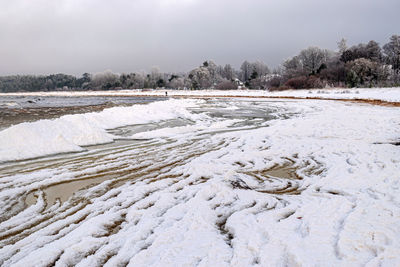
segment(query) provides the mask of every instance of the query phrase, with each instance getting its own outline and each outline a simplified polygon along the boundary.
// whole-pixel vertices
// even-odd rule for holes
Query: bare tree
[[[222,74],[223,78],[224,78],[228,80],[233,80],[235,77],[235,72],[233,68],[230,64],[226,64],[223,69],[223,76]]]
[[[114,74],[111,70],[106,70],[106,71],[94,74],[91,81],[91,85],[93,88],[102,89],[109,89],[113,87],[117,87],[119,84],[119,76],[118,74]]]
[[[212,82],[211,75],[208,69],[208,67],[202,66],[197,68],[191,71],[188,76],[191,81],[191,87],[194,89],[200,89],[209,88],[211,87],[213,83]]]
[[[323,50],[317,47],[309,47],[309,48],[302,50],[299,55],[299,58],[302,63],[303,69],[309,73],[314,75],[327,60],[329,56],[329,54],[327,50]]]
[[[338,51],[341,56],[345,50],[346,52],[347,48],[347,40],[343,38],[338,42],[337,41],[338,50],[340,51]]]
[[[258,78],[270,73],[270,71],[267,65],[264,63],[260,61],[256,61],[256,62],[251,63],[252,74],[255,73],[257,73],[256,78]]]
[[[384,53],[385,53],[387,57],[387,61],[392,67],[396,75],[398,75],[400,70],[400,36],[398,35],[392,35],[389,42],[383,46]]]
[[[211,60],[210,60],[206,62],[208,62],[208,66],[206,67],[210,75],[211,82],[214,86],[216,84],[222,79],[218,72],[218,66]]]
[[[241,79],[244,81],[248,81],[250,77],[252,71],[251,68],[251,63],[246,60],[246,61],[243,62],[240,68],[241,70]]]
[[[294,56],[293,58],[287,59],[287,60],[283,62],[282,66],[284,75],[288,78],[291,78],[295,76],[302,75],[303,75],[303,66],[298,56]]]

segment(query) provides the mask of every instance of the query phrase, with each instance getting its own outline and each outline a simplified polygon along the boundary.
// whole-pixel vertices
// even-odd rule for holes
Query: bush
[[[278,76],[280,77],[274,77],[268,81],[267,82],[267,86],[270,88],[277,88],[281,86],[283,80],[282,77]]]
[[[226,81],[228,80],[224,81],[223,81],[216,85],[216,89],[223,90],[237,89],[238,88],[237,84],[231,81]]]
[[[285,86],[292,89],[306,89],[317,88],[321,88],[324,86],[323,85],[322,81],[318,78],[314,76],[300,76],[289,79],[285,84]]]
[[[267,90],[272,91],[282,91],[291,89],[293,89],[285,85],[283,85],[279,87],[271,87]]]

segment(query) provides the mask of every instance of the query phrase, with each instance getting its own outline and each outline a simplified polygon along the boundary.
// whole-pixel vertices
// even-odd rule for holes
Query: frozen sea
[[[49,117],[45,115],[5,124],[0,133],[0,265],[7,266],[293,266],[400,266],[400,108],[396,107],[334,101],[243,98],[171,99],[159,98],[139,98],[81,97],[78,105],[68,97],[39,99],[32,98],[32,102],[21,103],[14,99],[2,100],[3,109],[28,109],[35,104],[40,109],[53,108],[69,110],[70,106],[78,108]],[[99,109],[78,109],[99,105]],[[110,101],[115,104],[101,106]]]

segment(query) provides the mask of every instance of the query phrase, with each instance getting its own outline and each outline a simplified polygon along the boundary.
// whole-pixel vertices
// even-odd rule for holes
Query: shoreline
[[[117,97],[125,98],[126,97],[143,97],[188,98],[252,98],[275,99],[308,100],[320,100],[341,101],[395,107],[400,107],[400,88],[367,88],[347,89],[331,88],[329,89],[296,90],[276,91],[271,92],[263,90],[171,90],[153,89],[149,90],[133,89],[102,91],[62,91],[40,92],[26,92],[0,93],[0,96],[21,97],[27,96],[44,97]]]

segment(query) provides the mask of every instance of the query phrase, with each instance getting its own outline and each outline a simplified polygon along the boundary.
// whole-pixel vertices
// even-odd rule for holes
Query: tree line
[[[400,35],[394,35],[390,38],[389,42],[381,47],[377,42],[372,40],[367,43],[362,43],[349,47],[346,44],[346,40],[342,39],[338,44],[338,51],[334,52],[316,47],[310,47],[301,51],[299,54],[283,62],[280,75],[271,80],[270,85],[271,89],[291,89],[319,88],[328,86],[337,87],[375,87],[400,86]]]
[[[186,73],[161,73],[158,68],[154,68],[148,73],[141,72],[117,74],[109,71],[93,74],[86,73],[79,77],[63,74],[54,74],[45,76],[23,75],[4,76],[0,78],[0,92],[39,91],[70,90],[100,90],[123,89],[167,88],[176,89],[236,89],[240,88],[276,90],[333,87],[377,87],[400,86],[400,35],[392,35],[388,42],[381,47],[378,43],[372,40],[368,42],[348,47],[344,39],[338,42],[338,51],[332,51],[315,47],[310,47],[303,50],[297,55],[284,61],[278,68],[272,70],[264,63],[260,61],[252,62],[244,61],[241,65],[239,70],[234,69],[230,64],[218,65],[210,60],[204,61],[201,65]]]

